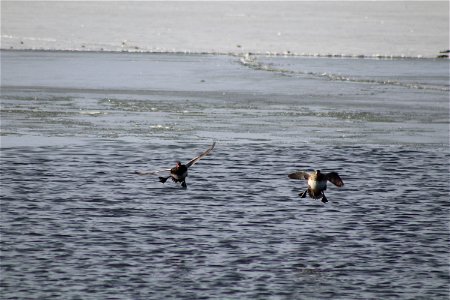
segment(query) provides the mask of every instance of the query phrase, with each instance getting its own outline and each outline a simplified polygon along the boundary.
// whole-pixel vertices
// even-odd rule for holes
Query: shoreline
[[[353,59],[368,59],[391,60],[422,60],[449,59],[448,50],[439,51],[434,57],[429,57],[420,55],[416,56],[396,55],[384,55],[344,54],[314,54],[286,52],[258,52],[252,51],[246,52],[196,51],[189,51],[167,50],[163,51],[159,50],[148,50],[130,49],[126,50],[82,49],[54,49],[32,48],[0,48],[0,51],[11,52],[35,52],[58,53],[94,53],[117,54],[121,53],[126,54],[150,54],[183,55],[194,55],[212,55],[241,57],[252,56],[279,57],[319,58]]]

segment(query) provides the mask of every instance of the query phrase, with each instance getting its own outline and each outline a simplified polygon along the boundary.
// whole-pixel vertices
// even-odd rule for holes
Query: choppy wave
[[[250,146],[218,143],[217,150],[190,171],[187,191],[171,183],[161,184],[156,177],[135,176],[134,170],[165,165],[175,157],[186,158],[205,144],[171,141],[168,145],[150,144],[144,138],[132,143],[93,140],[84,145],[37,147],[16,147],[3,150],[0,158],[2,165],[2,271],[2,299],[49,299],[60,298],[87,299],[110,298],[143,299],[300,299],[304,298],[369,299],[410,299],[425,296],[435,299],[448,299],[447,231],[448,193],[435,178],[449,177],[444,162],[449,157],[446,153],[427,150],[414,151],[407,147],[336,146],[331,150],[317,145],[270,145],[255,142]],[[347,185],[341,190],[330,186],[328,193],[329,202],[326,206],[315,200],[298,198],[297,194],[305,188],[305,182],[288,180],[287,172],[324,164],[331,169],[339,170]],[[399,179],[393,186],[392,177]]]

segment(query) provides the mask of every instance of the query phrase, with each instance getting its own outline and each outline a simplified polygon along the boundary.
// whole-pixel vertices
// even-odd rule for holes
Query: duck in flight
[[[338,187],[345,186],[342,180],[336,172],[325,173],[321,173],[320,170],[316,170],[315,172],[311,173],[304,172],[302,171],[289,174],[288,177],[291,179],[297,179],[301,180],[303,179],[308,181],[308,188],[303,192],[298,195],[302,198],[305,198],[307,193],[312,199],[320,199],[324,203],[328,202],[324,192],[327,188],[327,181],[329,181]]]
[[[188,177],[188,169],[196,163],[201,159],[207,155],[213,150],[215,146],[215,141],[206,151],[195,157],[183,165],[180,161],[176,161],[176,166],[170,169],[166,169],[161,171],[149,172],[136,172],[137,174],[142,175],[156,174],[163,171],[168,171],[170,172],[169,176],[164,177],[160,176],[159,179],[160,182],[164,183],[170,178],[176,183],[180,182],[182,187],[185,188],[187,187],[186,180],[187,175]]]

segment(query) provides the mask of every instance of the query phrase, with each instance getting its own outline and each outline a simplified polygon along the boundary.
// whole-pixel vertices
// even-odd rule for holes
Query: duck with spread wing
[[[344,186],[344,184],[337,172],[323,173],[319,170],[317,170],[312,173],[303,172],[303,171],[292,173],[287,176],[291,179],[297,179],[301,180],[303,179],[308,181],[308,188],[303,192],[298,195],[302,198],[305,198],[307,193],[312,199],[320,199],[324,203],[328,202],[324,192],[327,188],[327,181],[329,181],[338,187]]]
[[[188,175],[188,169],[196,163],[201,159],[207,155],[213,150],[215,146],[215,141],[206,151],[205,151],[192,159],[185,164],[183,164],[179,161],[177,161],[175,167],[159,171],[149,172],[136,172],[137,174],[142,175],[156,174],[160,172],[166,171],[170,172],[169,176],[164,177],[160,175],[159,180],[160,182],[164,183],[170,178],[176,183],[180,183],[183,188],[187,188],[186,179]]]

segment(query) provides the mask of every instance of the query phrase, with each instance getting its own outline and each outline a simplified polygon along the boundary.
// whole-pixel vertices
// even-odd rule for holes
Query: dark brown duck
[[[213,143],[206,151],[195,157],[189,161],[185,164],[183,164],[179,161],[176,162],[176,166],[170,169],[166,169],[161,171],[149,172],[136,172],[137,174],[142,175],[156,174],[163,171],[170,171],[169,176],[164,177],[160,175],[159,180],[160,182],[165,183],[170,177],[174,183],[180,183],[183,188],[187,188],[186,179],[188,175],[188,169],[196,163],[201,159],[210,153],[214,149],[215,143],[214,141]]]

